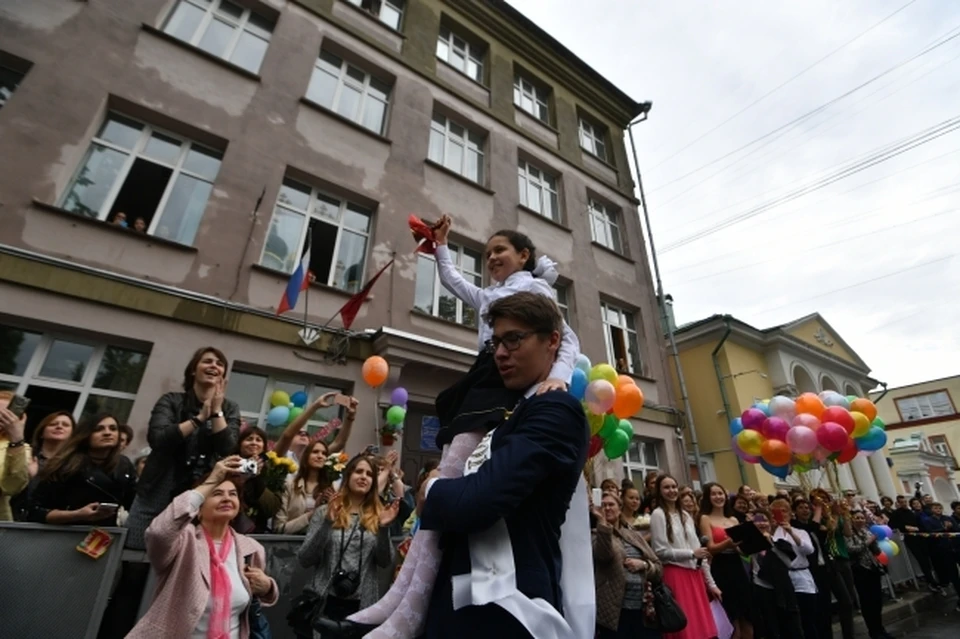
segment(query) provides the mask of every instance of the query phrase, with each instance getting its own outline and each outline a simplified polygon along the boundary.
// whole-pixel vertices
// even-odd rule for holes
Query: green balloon
[[[388,424],[394,426],[402,424],[405,418],[406,412],[402,406],[392,406],[388,409],[386,418]]]
[[[871,426],[874,426],[880,429],[885,431],[886,426],[882,419],[880,417],[876,417],[871,424]]]
[[[618,425],[618,429],[626,434],[629,440],[633,439],[634,434],[634,430],[632,424],[629,420],[625,419],[620,419]]]
[[[292,423],[299,415],[303,413],[303,408],[294,406],[294,407],[289,409],[289,416],[287,421],[287,425],[288,424]]]
[[[615,415],[609,414],[604,417],[603,425],[599,432],[600,437],[605,440],[609,439],[612,434],[617,430],[619,422]]]
[[[846,398],[848,402],[852,402],[857,399],[859,398],[853,395],[847,395]]]
[[[606,441],[604,445],[604,452],[608,459],[612,460],[623,456],[629,446],[630,440],[624,431],[617,429]]]

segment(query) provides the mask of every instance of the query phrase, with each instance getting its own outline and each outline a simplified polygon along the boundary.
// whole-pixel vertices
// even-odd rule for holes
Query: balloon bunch
[[[267,415],[267,424],[272,427],[279,427],[288,425],[296,419],[302,412],[308,400],[307,392],[301,391],[297,391],[291,395],[284,391],[280,390],[276,390],[270,397],[271,408]]]
[[[583,403],[590,427],[591,437],[588,453],[590,459],[602,450],[608,459],[618,458],[626,453],[634,433],[630,418],[642,409],[644,400],[643,393],[632,378],[626,375],[619,375],[613,367],[605,363],[592,366],[589,358],[581,354],[578,358],[570,381],[569,392]]]
[[[879,562],[886,567],[889,563],[889,558],[895,556],[899,555],[900,551],[899,545],[892,539],[893,531],[888,525],[881,525],[875,524],[869,529],[876,539],[878,547],[880,551],[876,556]]]
[[[402,387],[396,387],[391,394],[391,407],[387,410],[385,424],[380,428],[381,442],[384,446],[390,446],[394,444],[396,438],[402,434],[403,430],[403,425],[406,415],[407,409],[408,393],[406,389]]]
[[[793,471],[802,472],[817,469],[830,462],[841,464],[850,462],[860,453],[868,455],[883,448],[887,441],[884,422],[877,416],[876,406],[869,399],[852,396],[845,397],[834,391],[824,391],[819,394],[804,393],[795,399],[779,396],[754,404],[730,423],[733,451],[744,461],[760,465],[772,475],[784,479]]]

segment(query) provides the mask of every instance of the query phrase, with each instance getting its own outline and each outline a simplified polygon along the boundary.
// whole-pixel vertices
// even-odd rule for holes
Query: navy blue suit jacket
[[[476,473],[457,479],[440,479],[432,485],[421,514],[421,529],[443,532],[443,557],[428,615],[426,637],[478,637],[503,636],[504,625],[513,619],[496,606],[484,606],[483,614],[473,605],[455,612],[452,607],[451,576],[469,573],[471,568],[467,534],[485,530],[501,519],[505,521],[512,544],[518,590],[528,597],[544,599],[562,613],[562,599],[560,586],[561,556],[559,545],[560,530],[586,460],[589,438],[589,428],[580,402],[566,392],[553,391],[523,400],[506,422],[497,428],[491,443],[491,457]]]

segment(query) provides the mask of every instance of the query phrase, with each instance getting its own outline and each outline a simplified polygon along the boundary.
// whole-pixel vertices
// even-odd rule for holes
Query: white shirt
[[[492,338],[493,330],[483,319],[492,303],[497,300],[521,292],[529,292],[543,295],[556,302],[556,292],[546,280],[534,276],[531,272],[523,270],[513,273],[504,281],[485,288],[481,288],[465,280],[453,263],[448,247],[444,245],[437,245],[435,254],[440,282],[453,294],[462,301],[478,311],[479,334],[478,339],[478,348],[483,349],[486,341]],[[564,323],[562,339],[550,377],[568,382],[572,375],[576,359],[580,352],[580,345],[577,337],[568,325]]]
[[[815,582],[809,568],[809,556],[813,554],[815,550],[812,540],[806,531],[796,528],[791,529],[801,541],[798,545],[789,533],[778,527],[772,536],[773,541],[784,540],[792,546],[796,557],[789,563],[789,573],[795,592],[809,594],[816,594],[817,590]],[[772,585],[759,578],[759,562],[754,560],[753,565],[754,580],[756,584],[767,589],[773,589]],[[785,556],[778,553],[778,556],[785,560]]]
[[[231,589],[230,635],[231,639],[240,639],[240,620],[250,602],[250,596],[242,582],[237,563],[236,552],[232,551],[228,555],[226,563],[227,570],[230,577]],[[211,610],[212,597],[210,597],[193,633],[192,639],[206,639],[208,635],[208,628]],[[219,551],[220,542],[215,542],[215,550]]]
[[[670,514],[673,540],[668,539],[666,527],[666,514],[662,508],[657,508],[651,515],[650,520],[651,542],[654,552],[664,564],[670,564],[689,569],[698,569],[698,561],[694,555],[694,551],[702,547],[691,514],[685,513],[682,519],[680,513],[676,511]],[[699,566],[708,587],[715,587],[716,585],[711,573],[708,561],[702,561]]]

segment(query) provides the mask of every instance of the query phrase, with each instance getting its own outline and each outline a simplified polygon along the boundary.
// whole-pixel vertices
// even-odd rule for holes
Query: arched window
[[[817,392],[817,388],[810,374],[800,365],[796,365],[793,370],[794,383],[799,393],[811,392],[815,393]]]
[[[839,392],[839,387],[833,379],[826,375],[821,377],[821,386],[822,390],[827,391],[834,391]]]

